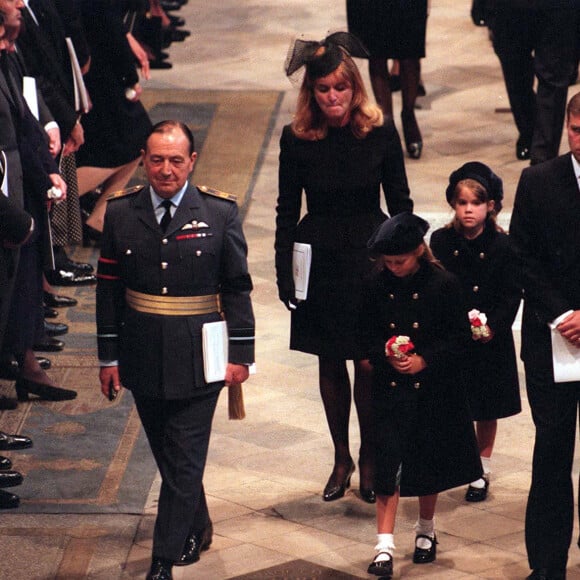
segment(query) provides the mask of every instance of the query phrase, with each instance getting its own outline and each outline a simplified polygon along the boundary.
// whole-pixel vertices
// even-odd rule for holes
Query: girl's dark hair
[[[487,203],[492,200],[486,188],[481,183],[474,179],[467,178],[460,181],[455,185],[450,201],[450,205],[454,208],[461,189],[463,187],[464,187],[473,193],[480,202]],[[496,230],[500,232],[505,231],[497,223],[497,213],[495,209],[488,213],[488,220],[492,222]],[[453,228],[458,231],[461,231],[461,227],[455,215],[452,220],[444,227],[449,228]]]

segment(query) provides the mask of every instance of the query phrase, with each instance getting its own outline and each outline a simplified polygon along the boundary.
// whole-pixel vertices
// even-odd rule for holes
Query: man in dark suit
[[[164,121],[154,127],[141,157],[150,185],[134,193],[110,201],[107,209],[97,276],[97,325],[101,389],[106,396],[115,396],[121,385],[131,390],[162,479],[154,536],[152,565],[147,579],[162,580],[172,578],[172,565],[186,565],[196,562],[212,541],[212,529],[202,483],[213,415],[221,388],[247,380],[249,366],[254,360],[254,320],[250,298],[252,284],[247,265],[247,249],[235,201],[227,194],[188,184],[188,178],[196,159],[192,134],[186,126],[176,121]],[[227,323],[229,353],[224,380],[205,381],[202,345],[203,324],[222,320],[221,312]]]
[[[573,530],[574,507],[573,486],[571,477],[580,393],[580,381],[558,383],[554,382],[551,339],[551,327],[576,348],[580,349],[580,176],[580,92],[569,101],[566,113],[566,128],[571,152],[523,171],[518,185],[510,227],[510,239],[520,263],[524,298],[521,356],[525,367],[527,392],[536,431],[531,484],[526,515],[526,543],[529,563],[534,572],[527,578],[537,580],[565,580],[567,558]]]
[[[512,112],[519,135],[516,145],[516,158],[521,159],[531,159],[531,164],[539,163],[558,156],[566,105],[567,91],[576,61],[577,38],[580,21],[580,13],[577,0],[473,0],[472,17],[476,25],[488,25],[491,31],[494,49],[500,61]],[[537,90],[533,87],[537,81]]]

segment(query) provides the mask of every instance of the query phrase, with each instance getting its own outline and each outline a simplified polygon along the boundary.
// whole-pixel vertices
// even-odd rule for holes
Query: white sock
[[[485,486],[486,481],[482,478],[478,478],[480,479],[474,481],[469,484],[470,486],[471,487],[477,489],[483,489]]]
[[[429,520],[423,519],[419,517],[415,525],[416,535],[425,535],[430,538],[434,539],[435,535],[434,528],[434,519]],[[423,549],[430,549],[432,545],[432,542],[423,538],[421,538],[416,541],[416,547]]]
[[[488,479],[491,472],[491,458],[485,457],[480,457],[481,462],[484,474],[484,476]],[[483,477],[470,483],[470,486],[478,489],[482,489],[486,486],[486,481]]]
[[[484,474],[484,475],[488,476],[491,472],[491,458],[489,457],[480,457]]]
[[[394,538],[394,534],[384,533],[378,533],[377,536],[377,543],[375,549],[378,553],[375,559],[376,562],[385,561],[391,559],[395,549]]]

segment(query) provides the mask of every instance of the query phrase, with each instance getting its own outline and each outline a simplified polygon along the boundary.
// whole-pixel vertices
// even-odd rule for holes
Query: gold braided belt
[[[143,313],[172,316],[188,316],[206,314],[219,312],[219,297],[217,294],[211,295],[189,296],[181,297],[154,295],[145,294],[130,289],[126,289],[126,302],[133,309]]]

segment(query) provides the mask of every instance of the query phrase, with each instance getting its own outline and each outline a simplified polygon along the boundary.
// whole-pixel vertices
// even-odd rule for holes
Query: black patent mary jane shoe
[[[167,560],[156,558],[154,558],[149,572],[146,577],[146,580],[173,580],[172,569],[172,563]]]
[[[483,488],[479,488],[469,485],[465,495],[465,500],[468,502],[479,502],[483,501],[487,498],[489,486],[489,478],[484,477],[485,484]]]
[[[390,580],[393,575],[393,560],[392,556],[389,552],[379,551],[372,562],[368,565],[367,573],[374,575],[379,576],[385,580]]]
[[[433,562],[436,560],[436,551],[437,541],[436,536],[431,537],[427,535],[423,534],[417,534],[415,540],[415,550],[413,556],[413,562],[417,564],[423,564]],[[424,539],[430,541],[430,547],[425,549],[417,546],[417,540]]]
[[[186,566],[199,561],[201,552],[209,549],[213,538],[213,526],[211,521],[202,532],[189,534],[180,559],[173,564],[176,566]]]
[[[334,469],[323,491],[323,500],[328,502],[336,500],[341,498],[345,495],[346,489],[350,488],[351,477],[355,470],[354,464],[351,464],[341,481],[337,479]]]

